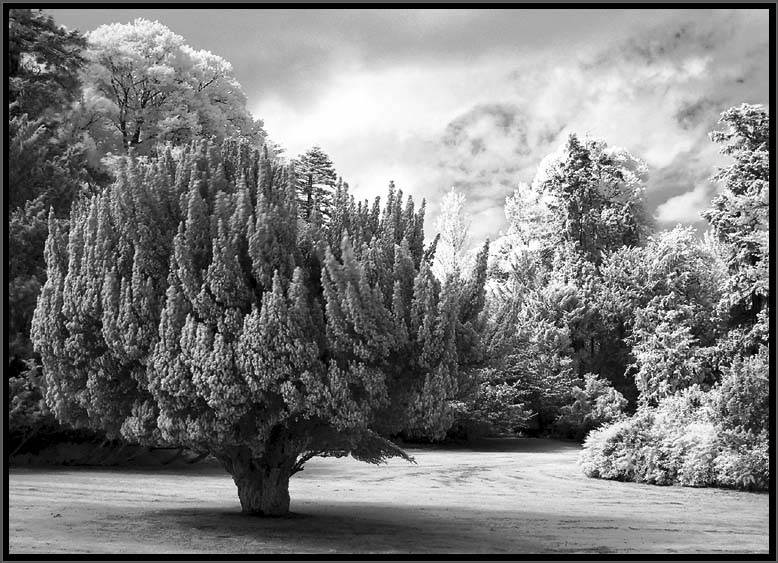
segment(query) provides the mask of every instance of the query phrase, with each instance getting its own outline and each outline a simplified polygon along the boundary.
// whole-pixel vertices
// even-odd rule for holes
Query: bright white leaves
[[[524,183],[520,183],[512,195],[506,198],[505,213],[509,226],[507,234],[514,246],[525,247],[532,249],[537,248],[541,240],[547,240],[551,232],[551,220],[550,199],[549,195]]]
[[[450,274],[459,279],[461,274],[469,269],[464,263],[470,220],[464,210],[466,197],[463,193],[455,191],[453,187],[450,192],[445,195],[442,201],[436,226],[440,237],[436,250],[434,263],[432,271],[440,281],[444,281]]]
[[[157,22],[137,18],[133,23],[104,25],[89,33],[86,55],[89,63],[85,71],[85,86],[89,96],[91,109],[111,123],[118,133],[123,147],[142,147],[148,150],[149,143],[165,142],[184,143],[199,136],[223,138],[230,134],[261,135],[261,130],[245,108],[246,97],[233,75],[230,63],[207,51],[198,51],[184,44],[183,38]]]

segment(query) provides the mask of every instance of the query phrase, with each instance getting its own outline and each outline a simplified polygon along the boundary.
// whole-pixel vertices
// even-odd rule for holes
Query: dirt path
[[[348,459],[314,459],[291,481],[292,517],[277,519],[248,518],[241,515],[232,478],[215,465],[202,464],[182,469],[155,468],[132,470],[69,468],[11,468],[9,478],[9,548],[11,553],[389,553],[768,553],[769,495],[710,489],[663,487],[595,480],[584,477],[576,466],[578,446],[546,440],[485,441],[479,448],[408,450],[417,460],[416,466],[397,460],[375,467]]]

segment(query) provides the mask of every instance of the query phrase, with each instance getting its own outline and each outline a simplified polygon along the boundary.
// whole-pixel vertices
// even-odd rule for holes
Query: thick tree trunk
[[[289,486],[290,471],[284,471],[283,468],[262,467],[244,474],[239,478],[233,477],[238,489],[238,493],[243,513],[262,516],[282,516],[288,514],[290,505]]]
[[[248,448],[237,448],[219,458],[227,470],[231,474],[237,487],[243,514],[262,516],[283,516],[288,514],[290,505],[289,484],[292,469],[298,454],[291,455],[280,449],[272,449],[259,458],[252,458]]]

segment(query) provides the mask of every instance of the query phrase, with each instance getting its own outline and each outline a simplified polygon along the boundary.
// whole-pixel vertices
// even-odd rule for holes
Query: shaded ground
[[[576,466],[579,446],[547,440],[490,440],[470,449],[409,449],[417,462],[416,466],[397,460],[381,466],[363,464],[350,459],[314,459],[291,480],[292,514],[289,518],[265,519],[242,517],[233,481],[219,466],[208,463],[188,466],[143,469],[47,468],[11,468],[9,478],[9,548],[11,553],[405,553],[768,553],[769,495],[722,490],[654,486],[587,479]]]

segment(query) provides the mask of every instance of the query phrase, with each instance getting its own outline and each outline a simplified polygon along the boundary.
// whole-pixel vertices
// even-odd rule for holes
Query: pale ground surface
[[[372,466],[349,459],[314,459],[291,480],[292,515],[288,518],[262,519],[242,516],[232,478],[214,463],[202,463],[182,468],[105,469],[85,468],[11,468],[9,478],[9,553],[355,553],[652,553],[659,554],[768,552],[769,495],[710,489],[663,487],[588,479],[577,468],[578,445],[547,440],[491,440],[468,449],[408,449],[418,462],[415,466],[396,459],[386,465]]]

